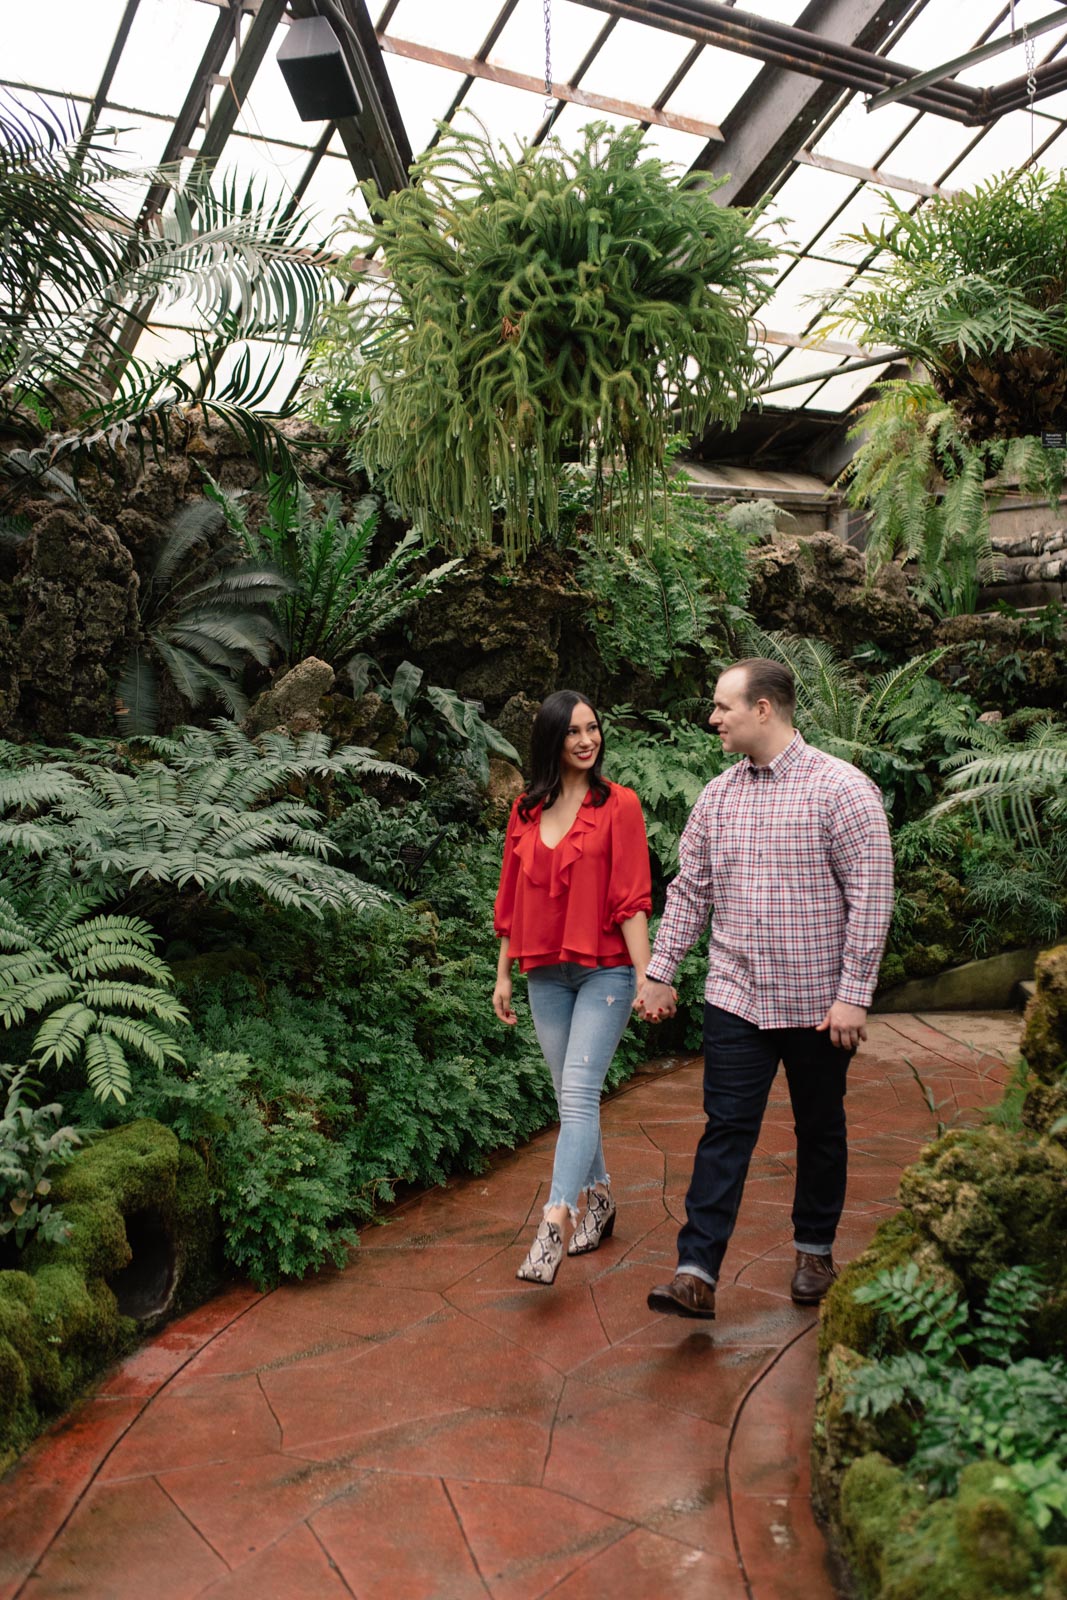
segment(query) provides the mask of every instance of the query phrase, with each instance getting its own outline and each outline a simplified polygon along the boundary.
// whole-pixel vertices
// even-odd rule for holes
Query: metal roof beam
[[[873,111],[902,98],[911,90],[920,90],[943,80],[1054,28],[1067,26],[1067,7],[1060,7],[1057,11],[998,38],[991,40],[932,69],[918,73],[904,83],[882,91],[868,101],[867,110]]]
[[[723,146],[709,146],[696,163],[698,168],[726,181],[716,194],[723,204],[753,206],[781,179],[840,97],[839,87],[775,67],[765,67],[722,121],[726,140]],[[803,20],[812,31],[860,40],[871,49],[886,40],[910,7],[910,0],[817,0],[804,11]]]
[[[828,10],[841,12],[843,21],[840,27],[789,26],[707,0],[589,0],[577,0],[581,4],[653,26],[720,48],[751,56],[788,71],[828,81],[856,91],[874,93],[909,80],[916,70],[854,44],[840,42],[845,38],[857,38],[858,30],[848,25],[848,16],[872,10],[871,4],[811,4],[801,21]],[[924,91],[906,95],[907,103],[964,122],[980,119],[980,92],[965,84],[934,84]]]
[[[474,58],[465,58],[413,42],[379,34],[379,44],[384,52],[463,73],[469,80],[480,79],[528,91],[545,97],[544,79],[524,74]],[[658,109],[588,92],[569,84],[553,82],[552,97],[560,101],[574,103],[583,107],[720,141],[723,137],[722,130],[715,124]]]
[[[412,152],[365,0],[292,0],[293,16],[326,15],[334,25],[364,105],[359,116],[340,119],[336,125],[357,180],[372,179],[382,193],[388,194],[408,185]]]

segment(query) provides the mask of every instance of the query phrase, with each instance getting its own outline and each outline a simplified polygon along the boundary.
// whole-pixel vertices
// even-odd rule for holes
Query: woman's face
[[[587,773],[592,770],[601,747],[602,739],[595,714],[589,705],[579,702],[573,708],[568,729],[564,739],[561,755],[561,777],[577,773]]]

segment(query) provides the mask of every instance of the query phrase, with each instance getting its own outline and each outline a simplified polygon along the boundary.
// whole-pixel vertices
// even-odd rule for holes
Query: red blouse
[[[619,925],[638,913],[651,911],[651,884],[648,845],[640,802],[632,789],[612,783],[607,801],[597,808],[589,795],[581,804],[574,824],[556,847],[549,850],[540,837],[540,806],[523,822],[514,803],[507,829],[500,883],[494,907],[495,933],[509,938],[509,953],[519,961],[520,971],[568,962],[588,967],[613,967],[631,963]]]

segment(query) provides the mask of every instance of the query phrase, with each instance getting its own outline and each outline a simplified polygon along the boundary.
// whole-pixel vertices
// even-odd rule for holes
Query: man
[[[832,1248],[846,1193],[847,1143],[844,1102],[848,1064],[866,1032],[865,1024],[893,908],[892,854],[884,810],[878,788],[852,765],[809,746],[794,729],[795,682],[788,668],[760,658],[741,661],[723,673],[717,684],[710,723],[726,750],[744,758],[706,786],[691,814],[680,844],[680,871],[668,889],[666,907],[635,1007],[651,1020],[674,1014],[677,1002],[670,980],[712,913],[704,1026],[706,1127],[697,1148],[674,1280],[649,1292],[650,1309],[681,1316],[713,1318],[716,1285],[778,1063],[785,1065],[795,1124],[798,1163],[792,1216],[796,1258],[790,1293],[797,1304],[818,1304],[836,1276]]]

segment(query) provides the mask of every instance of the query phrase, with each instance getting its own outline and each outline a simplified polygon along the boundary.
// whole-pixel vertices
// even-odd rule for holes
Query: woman
[[[604,736],[596,710],[574,690],[561,690],[547,697],[534,721],[531,749],[531,781],[514,805],[508,826],[493,925],[501,940],[493,1008],[504,1024],[515,1025],[511,972],[514,961],[528,978],[529,1001],[537,1036],[552,1075],[560,1121],[549,1200],[529,1252],[516,1277],[551,1285],[563,1256],[565,1218],[576,1225],[567,1250],[572,1256],[594,1250],[613,1232],[616,1211],[600,1138],[599,1107],[603,1083],[649,960],[647,913],[651,909],[649,856],[642,811],[635,792],[601,777]],[[578,1201],[584,1191],[588,1200],[579,1222]]]

